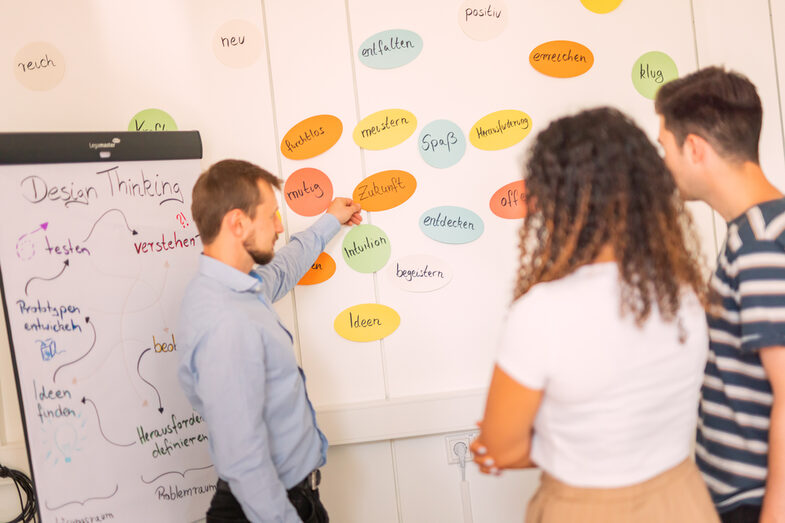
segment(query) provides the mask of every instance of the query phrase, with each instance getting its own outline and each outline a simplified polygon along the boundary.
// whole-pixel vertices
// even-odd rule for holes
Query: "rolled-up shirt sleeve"
[[[325,248],[327,244],[338,232],[341,226],[337,219],[332,214],[324,214],[315,223],[306,229],[291,236],[288,244],[277,251],[271,263],[263,266],[256,266],[254,271],[261,276],[265,293],[273,303],[290,291],[310,268],[318,256]]]

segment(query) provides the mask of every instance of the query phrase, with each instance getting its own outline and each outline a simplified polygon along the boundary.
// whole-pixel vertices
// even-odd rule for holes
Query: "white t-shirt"
[[[620,487],[642,482],[688,458],[696,426],[698,398],[707,354],[708,336],[704,311],[693,292],[684,292],[677,320],[664,324],[654,304],[652,313],[641,329],[637,327],[632,314],[620,315],[620,286],[616,263],[585,265],[562,279],[538,284],[512,305],[504,328],[497,364],[511,377],[527,387],[545,391],[535,420],[531,457],[538,466],[563,482],[576,487]],[[679,342],[679,333],[687,336],[683,344]]]

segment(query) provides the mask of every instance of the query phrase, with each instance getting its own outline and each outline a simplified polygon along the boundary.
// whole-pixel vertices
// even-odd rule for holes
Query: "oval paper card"
[[[322,252],[314,262],[309,270],[303,276],[298,283],[298,285],[312,285],[321,283],[328,280],[336,272],[336,264],[333,258],[325,252]]]
[[[531,130],[532,124],[531,119],[528,114],[518,110],[501,110],[487,115],[476,122],[470,132],[470,142],[476,147],[483,150],[491,151],[503,149],[516,144],[525,138]]]
[[[308,159],[323,153],[336,144],[342,133],[343,127],[340,119],[331,115],[318,115],[306,119],[294,125],[286,134],[282,140],[280,150],[285,157],[296,160]]]
[[[592,67],[594,60],[592,52],[582,44],[570,41],[559,40],[543,43],[530,52],[529,60],[532,67],[541,73],[552,77],[565,78],[578,76],[587,72]]]
[[[353,138],[356,144],[364,149],[375,150],[386,149],[400,144],[413,134],[417,126],[417,120],[413,114],[402,109],[388,109],[377,112],[365,117],[358,123],[353,132]]]
[[[402,204],[412,196],[417,186],[414,176],[405,171],[397,170],[389,170],[373,174],[361,181],[353,191],[352,199],[356,202],[360,203],[363,210],[375,212],[387,210]]]
[[[465,208],[452,206],[443,206],[431,209],[422,214],[419,221],[420,228],[427,236],[442,243],[457,244],[469,243],[479,238],[485,229],[482,219],[475,213]]]
[[[391,254],[391,247],[387,235],[377,226],[367,224],[354,226],[345,236],[342,246],[343,258],[352,269],[364,273],[374,273],[383,267],[389,259]]]
[[[436,290],[448,284],[452,278],[452,271],[449,265],[440,259],[430,255],[411,255],[400,259],[391,265],[391,273],[395,282],[401,289],[411,292],[428,292]]]
[[[491,211],[496,215],[502,218],[511,219],[516,219],[523,218],[526,213],[525,184],[523,180],[518,180],[505,185],[496,191],[492,196],[489,203]]]
[[[365,342],[379,340],[389,335],[397,329],[400,324],[400,317],[394,309],[381,304],[369,303],[355,305],[344,310],[334,319],[334,328],[339,335],[351,341],[360,342]]]

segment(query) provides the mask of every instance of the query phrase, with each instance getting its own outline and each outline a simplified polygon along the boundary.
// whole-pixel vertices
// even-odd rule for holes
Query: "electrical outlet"
[[[458,456],[455,452],[454,448],[456,444],[461,442],[465,444],[467,449],[466,462],[472,461],[473,456],[469,448],[472,441],[478,436],[479,432],[477,431],[469,431],[466,432],[450,434],[445,436],[445,440],[447,455],[447,460],[448,464],[456,464],[460,462]]]

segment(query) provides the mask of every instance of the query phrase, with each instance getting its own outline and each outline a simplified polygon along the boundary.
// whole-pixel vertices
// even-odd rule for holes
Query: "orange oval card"
[[[530,53],[529,58],[531,66],[541,73],[552,77],[563,78],[575,77],[585,73],[593,66],[594,60],[592,52],[585,46],[576,42],[561,40],[557,40],[544,43],[538,46]]]
[[[328,280],[336,271],[336,264],[333,258],[325,252],[322,252],[314,262],[311,267],[299,281],[297,285],[312,285],[321,283]]]
[[[512,219],[524,218],[526,210],[525,184],[523,180],[518,180],[505,185],[496,191],[490,199],[490,208],[493,213],[501,218]]]
[[[353,191],[352,199],[360,204],[364,211],[381,211],[390,209],[402,204],[411,197],[417,186],[416,179],[408,172],[400,170],[389,170],[376,173],[362,180]]]
[[[300,160],[314,157],[330,149],[338,140],[342,134],[343,126],[339,118],[331,115],[318,115],[306,119],[293,126],[286,134],[282,140],[280,148],[283,155],[289,159]]]

